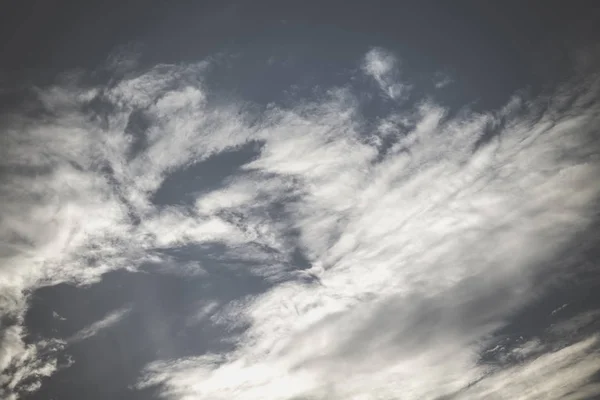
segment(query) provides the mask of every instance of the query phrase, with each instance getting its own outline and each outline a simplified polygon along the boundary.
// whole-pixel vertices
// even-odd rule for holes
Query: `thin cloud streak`
[[[131,310],[131,308],[121,308],[110,313],[100,320],[95,322],[88,326],[82,329],[73,335],[68,341],[72,343],[81,341],[89,338],[94,336],[100,332],[109,328],[113,326],[119,322],[126,317]]]

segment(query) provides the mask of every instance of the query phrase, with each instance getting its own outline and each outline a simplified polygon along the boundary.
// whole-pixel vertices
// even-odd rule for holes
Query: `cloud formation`
[[[397,67],[397,59],[389,52],[381,48],[372,48],[366,55],[362,67],[365,73],[375,79],[381,90],[385,92],[388,97],[392,99],[398,99],[405,94],[405,91],[409,89],[409,85],[401,83],[398,78],[399,71]]]
[[[69,342],[76,342],[87,339],[97,334],[101,331],[110,327],[116,324],[124,318],[132,310],[129,308],[123,308],[114,311],[108,314],[102,319],[82,329],[72,336],[69,340]]]
[[[367,127],[352,87],[330,89],[325,98],[309,99],[287,109],[272,105],[260,113],[245,109],[242,102],[223,104],[205,90],[202,80],[212,66],[206,62],[185,66],[159,66],[139,75],[126,77],[106,89],[90,88],[79,82],[38,91],[32,107],[4,117],[1,162],[10,172],[0,187],[4,203],[0,236],[3,262],[0,271],[0,311],[12,320],[3,330],[1,369],[4,382],[16,369],[31,376],[49,374],[52,359],[34,373],[19,364],[27,352],[22,324],[28,290],[61,282],[92,283],[112,269],[138,270],[154,264],[171,273],[204,273],[200,263],[178,265],[162,250],[219,243],[223,247],[222,260],[232,261],[273,283],[267,292],[220,307],[202,305],[195,319],[248,328],[233,338],[236,348],[228,353],[159,361],[148,366],[138,386],[158,386],[168,399],[267,399],[496,398],[584,398],[600,390],[584,383],[596,372],[597,338],[579,338],[558,348],[532,342],[520,352],[534,357],[519,365],[481,365],[481,352],[495,343],[494,333],[519,309],[537,297],[564,272],[547,266],[595,218],[600,187],[594,183],[600,171],[596,131],[600,119],[598,77],[566,84],[535,100],[516,96],[501,111],[456,113],[428,98],[379,117],[376,130]],[[156,204],[152,197],[173,172],[199,164],[222,152],[238,150],[249,143],[258,143],[259,154],[213,188],[190,188],[196,199],[190,204]],[[396,57],[381,49],[373,49],[362,60],[363,69],[391,99],[398,99],[410,85],[399,82]],[[117,312],[75,335],[84,338],[126,316]],[[17,384],[7,385],[7,395],[30,390]],[[293,255],[300,252],[309,268],[299,269]],[[132,123],[137,116],[146,122],[140,127]]]

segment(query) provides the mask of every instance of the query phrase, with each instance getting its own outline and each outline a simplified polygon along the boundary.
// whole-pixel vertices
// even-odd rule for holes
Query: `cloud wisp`
[[[214,102],[201,83],[210,66],[209,62],[188,66],[160,66],[139,75],[125,78],[107,89],[87,88],[78,83],[39,91],[35,109],[5,117],[6,144],[12,151],[2,155],[2,165],[12,171],[0,188],[6,206],[2,211],[0,284],[4,294],[0,310],[15,320],[4,332],[21,328],[27,290],[60,282],[92,283],[109,270],[120,268],[135,270],[149,264],[168,265],[161,270],[182,273],[161,251],[187,245],[218,244],[223,246],[222,260],[243,260],[236,268],[247,268],[273,284],[264,294],[198,312],[198,320],[248,328],[234,338],[235,349],[229,353],[160,361],[149,365],[137,386],[159,386],[165,399],[326,399],[520,398],[582,396],[600,392],[597,387],[583,384],[596,372],[597,338],[585,338],[557,349],[531,344],[521,352],[536,355],[522,365],[492,366],[479,363],[482,352],[515,311],[532,301],[564,272],[547,266],[595,218],[600,187],[594,184],[600,170],[596,132],[600,117],[598,77],[564,84],[551,94],[537,99],[514,98],[505,108],[487,113],[464,112],[456,115],[432,100],[424,100],[379,117],[379,129],[368,131],[352,88],[332,88],[325,98],[305,100],[290,108],[273,105],[258,115],[235,103]],[[190,204],[157,205],[151,199],[169,175],[226,151],[234,151],[251,142],[260,145],[259,154],[213,188],[190,188],[196,199]],[[396,59],[384,50],[374,49],[362,61],[363,70],[391,99],[399,99],[410,85],[399,82]],[[16,351],[2,358],[1,370],[10,373],[25,350],[22,332],[1,344]],[[78,334],[82,339],[126,315],[112,315]],[[133,115],[144,115],[145,128],[132,127]],[[310,267],[297,268],[294,255],[300,252]],[[180,267],[205,273],[201,265]],[[520,389],[536,381],[535,390]],[[8,393],[24,390],[13,384]]]
[[[394,55],[387,51],[381,48],[372,48],[366,55],[362,65],[363,71],[375,80],[381,90],[391,99],[395,100],[399,99],[406,94],[406,91],[410,89],[410,85],[403,83],[399,80],[399,76],[398,61]]]
[[[112,326],[116,324],[120,321],[127,316],[127,315],[131,310],[131,308],[121,308],[110,313],[100,320],[95,322],[88,326],[82,329],[73,335],[68,341],[71,342],[78,342],[87,339]]]

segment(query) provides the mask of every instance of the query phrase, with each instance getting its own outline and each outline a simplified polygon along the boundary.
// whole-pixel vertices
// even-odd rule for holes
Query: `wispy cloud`
[[[382,48],[372,48],[366,55],[362,66],[365,73],[374,78],[381,89],[392,99],[400,99],[410,87],[409,85],[400,81],[398,76],[399,72],[398,67],[398,61],[394,55]]]
[[[451,119],[443,107],[427,101],[406,118],[391,118],[390,122],[400,121],[394,143],[381,160],[374,141],[365,140],[350,102],[335,96],[308,109],[280,110],[271,114],[260,137],[267,142],[259,158],[244,168],[287,177],[297,183],[298,198],[286,201],[287,223],[299,231],[299,243],[313,264],[308,273],[317,278],[318,284],[292,282],[278,286],[247,303],[234,305],[224,312],[225,320],[249,322],[251,328],[239,338],[237,350],[221,358],[214,355],[151,365],[141,385],[161,384],[166,397],[269,399],[318,398],[396,398],[400,392],[406,399],[435,398],[458,392],[475,382],[480,382],[467,392],[479,397],[492,396],[486,385],[506,387],[498,390],[497,398],[515,398],[516,392],[508,387],[510,378],[525,381],[542,369],[557,380],[547,382],[525,399],[542,394],[553,399],[578,388],[599,367],[587,353],[596,343],[592,340],[539,358],[527,365],[488,375],[491,370],[478,364],[480,346],[518,309],[543,290],[544,282],[533,283],[547,263],[593,216],[600,188],[590,184],[600,168],[593,154],[599,149],[592,128],[599,117],[598,108],[589,102],[596,90],[582,92],[566,85],[551,99],[514,101],[498,113],[462,115]],[[265,197],[259,196],[262,176],[255,175],[209,196],[204,204],[247,213]],[[389,71],[389,61],[376,52],[369,55],[369,72],[379,78]],[[488,127],[501,127],[497,137],[481,147],[478,142]],[[283,198],[290,192],[271,188],[269,198]],[[556,391],[563,379],[571,379],[568,389]],[[521,354],[535,354],[534,345],[521,349]],[[567,369],[574,377],[564,378]]]
[[[236,130],[240,123],[233,110],[206,108],[202,91],[195,77],[206,65],[202,63],[183,68],[160,66],[144,74],[126,79],[107,89],[82,88],[75,77],[64,85],[36,90],[30,108],[16,110],[2,116],[1,165],[8,173],[0,184],[0,195],[2,199],[0,237],[2,266],[0,272],[1,313],[19,326],[26,310],[26,293],[38,287],[62,282],[91,283],[98,280],[105,272],[120,268],[133,269],[145,262],[161,260],[161,255],[154,250],[192,242],[213,241],[239,243],[244,234],[239,229],[216,216],[204,217],[178,207],[158,211],[151,201],[151,195],[170,171],[201,160],[214,152],[244,142],[244,130]],[[148,108],[153,122],[151,129],[145,133],[147,146],[136,153],[133,148],[138,138],[128,131],[129,115],[140,108]],[[20,333],[14,352],[6,353],[6,362],[0,365],[3,377],[8,377],[27,351],[23,340],[26,333]],[[220,142],[211,139],[212,126],[222,131]]]
[[[506,368],[484,378],[455,397],[459,399],[470,399],[474,398],[491,399],[519,399],[528,400],[544,398],[551,399],[586,399],[600,394],[600,387],[596,384],[590,383],[592,376],[598,372],[600,366],[597,360],[600,355],[598,351],[598,337],[591,337],[556,351],[543,354],[531,361]]]
[[[100,320],[95,322],[88,326],[82,329],[73,335],[67,342],[76,342],[84,340],[96,335],[101,331],[109,328],[113,326],[122,320],[131,310],[131,308],[121,308],[110,313]]]
[[[65,346],[64,341],[54,340],[42,340],[34,344],[25,344],[23,338],[25,334],[23,326],[13,325],[6,327],[1,327],[0,336],[0,396],[8,400],[16,400],[18,394],[33,392],[39,389],[41,385],[41,378],[50,376],[61,367],[68,365],[61,366],[53,355]]]
[[[89,283],[116,268],[138,269],[143,263],[164,263],[163,271],[205,273],[200,264],[177,265],[162,251],[169,248],[217,243],[224,248],[222,257],[250,261],[242,266],[272,282],[272,288],[261,295],[227,304],[201,306],[196,319],[249,327],[237,337],[233,352],[149,364],[139,386],[160,385],[164,397],[209,399],[390,398],[422,399],[464,394],[469,398],[515,398],[509,379],[524,383],[544,369],[544,384],[529,397],[559,398],[567,372],[572,382],[585,382],[593,372],[594,338],[566,345],[558,351],[534,342],[520,349],[526,364],[493,368],[479,363],[482,350],[494,342],[493,332],[504,326],[514,312],[540,294],[559,272],[546,266],[595,216],[600,187],[593,184],[600,171],[598,140],[594,134],[600,120],[598,80],[565,84],[550,96],[538,99],[516,98],[500,111],[454,115],[431,99],[380,117],[377,130],[366,132],[358,101],[351,88],[329,90],[326,97],[283,109],[274,105],[259,115],[244,110],[237,104],[214,104],[201,83],[210,63],[185,66],[160,66],[101,90],[76,83],[39,91],[40,117],[23,112],[5,118],[3,143],[15,150],[1,153],[1,164],[12,171],[0,186],[4,203],[0,233],[3,263],[0,272],[1,310],[17,321],[2,332],[19,330],[26,304],[24,290],[65,281]],[[171,173],[251,142],[261,143],[259,155],[208,192],[198,192],[192,205],[156,205],[151,198]],[[362,62],[363,69],[391,99],[399,99],[410,85],[400,82],[395,57],[382,49],[373,49]],[[3,354],[0,369],[6,380],[27,351],[22,332],[12,336],[15,351]],[[127,310],[119,310],[76,334],[72,340],[82,340],[126,317]],[[134,133],[128,123],[136,111],[148,120],[147,127]],[[295,268],[294,252],[300,252],[310,265],[308,269]],[[14,384],[6,394],[25,390]],[[598,390],[586,385],[585,394]]]
[[[451,84],[453,81],[450,76],[444,73],[438,73],[434,78],[434,87],[438,89],[441,89]]]

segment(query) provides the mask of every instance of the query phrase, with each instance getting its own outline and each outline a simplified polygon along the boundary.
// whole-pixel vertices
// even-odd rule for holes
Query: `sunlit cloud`
[[[215,104],[202,83],[210,62],[184,66],[162,65],[104,88],[88,88],[77,82],[36,91],[40,117],[20,110],[4,120],[3,148],[1,165],[12,172],[0,185],[5,206],[1,211],[0,311],[14,319],[1,327],[0,375],[8,396],[32,390],[10,375],[44,377],[56,369],[52,354],[60,345],[27,345],[22,324],[29,290],[62,282],[91,284],[113,269],[143,270],[149,265],[160,265],[159,271],[184,276],[209,276],[199,260],[180,263],[164,251],[172,248],[220,244],[222,260],[243,260],[238,265],[271,284],[266,292],[225,304],[215,301],[200,305],[188,324],[206,321],[240,329],[232,339],[236,347],[228,353],[158,361],[148,365],[137,387],[157,386],[168,399],[292,399],[467,398],[557,398],[569,394],[580,399],[600,391],[585,384],[596,371],[597,338],[578,338],[556,350],[547,339],[532,340],[511,351],[525,362],[515,365],[482,365],[480,355],[497,341],[494,335],[519,309],[541,295],[562,272],[548,267],[548,261],[561,252],[594,219],[600,188],[593,183],[600,172],[596,131],[600,118],[597,79],[566,83],[544,98],[515,97],[504,108],[486,113],[464,112],[458,115],[429,98],[380,116],[376,128],[368,131],[353,87],[331,88],[325,96],[286,107],[274,105],[262,112],[243,110],[241,103]],[[258,154],[212,188],[189,188],[194,198],[190,204],[156,204],[152,198],[171,174],[250,143],[258,143]],[[400,100],[411,86],[400,79],[397,57],[382,49],[372,49],[361,62],[362,70],[389,99]],[[85,340],[128,317],[129,308],[123,308],[74,334],[72,341]],[[129,123],[134,113],[143,113],[148,125],[134,133]],[[300,252],[309,264],[305,269],[295,265],[294,252]],[[49,348],[43,361],[36,361],[36,348]],[[104,104],[105,112],[93,111],[92,102]],[[537,381],[535,390],[522,388]]]

